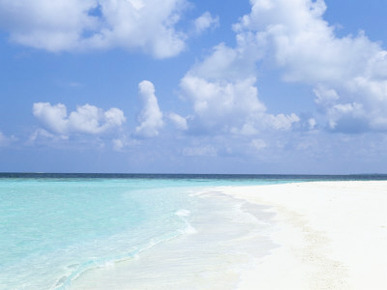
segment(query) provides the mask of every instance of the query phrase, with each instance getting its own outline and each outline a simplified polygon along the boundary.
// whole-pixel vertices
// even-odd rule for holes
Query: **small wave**
[[[98,258],[76,265],[76,264],[68,266],[69,269],[75,267],[72,273],[67,276],[64,276],[59,279],[54,287],[50,288],[57,290],[63,290],[70,289],[73,281],[80,277],[84,272],[97,268],[115,268],[116,263],[130,260],[137,259],[141,253],[161,243],[169,241],[183,234],[191,234],[197,231],[183,218],[184,222],[186,223],[187,227],[182,230],[165,234],[157,238],[152,238],[148,240],[148,242],[140,247],[134,247],[124,254],[110,257],[104,257]]]
[[[187,224],[186,228],[184,228],[181,232],[184,234],[196,234],[198,231],[193,226],[188,223]]]
[[[192,213],[188,210],[184,209],[181,209],[177,211],[176,210],[175,215],[176,215],[180,217],[187,217]]]
[[[187,217],[191,215],[191,211],[185,209],[181,209],[175,212],[176,217],[177,216],[181,218],[181,219],[185,224],[186,225],[184,229],[183,229],[179,231],[183,234],[196,234],[198,231],[190,224],[186,218]]]

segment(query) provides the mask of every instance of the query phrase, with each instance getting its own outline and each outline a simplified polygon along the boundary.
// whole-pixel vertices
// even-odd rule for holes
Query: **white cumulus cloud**
[[[152,55],[157,58],[171,57],[181,52],[185,46],[186,35],[176,30],[175,28],[187,4],[185,0],[57,0],[38,0],[34,1],[24,0],[12,1],[0,0],[0,30],[8,32],[11,40],[16,43],[55,52],[62,51],[73,51],[89,49],[106,49],[118,47],[128,49],[141,50]]]
[[[194,111],[193,119],[203,127],[211,132],[228,133],[247,135],[253,135],[258,134],[261,129],[283,129],[287,130],[291,128],[293,123],[299,122],[299,119],[294,113],[289,116],[283,114],[273,115],[266,112],[267,108],[259,99],[256,76],[256,72],[254,63],[257,55],[253,53],[252,49],[243,49],[239,46],[234,49],[223,44],[219,44],[213,49],[212,53],[201,62],[195,65],[182,79],[180,83],[180,87],[184,98],[192,102]]]
[[[159,107],[156,95],[154,85],[150,81],[144,80],[139,85],[139,95],[141,99],[143,106],[138,118],[139,125],[136,128],[136,135],[143,137],[154,137],[158,135],[160,129],[164,126],[163,115]]]
[[[364,130],[387,130],[387,55],[387,51],[382,48],[380,43],[370,41],[363,31],[355,36],[351,35],[340,37],[336,35],[334,26],[330,25],[323,17],[327,7],[323,0],[256,0],[251,2],[252,8],[251,13],[243,17],[235,27],[239,48],[245,51],[256,50],[256,62],[270,59],[281,72],[285,81],[303,83],[315,87],[316,104],[324,113],[330,129],[346,132],[354,132],[356,126]]]
[[[126,121],[124,114],[120,109],[112,108],[106,111],[94,106],[87,104],[82,106],[78,106],[76,110],[68,114],[66,106],[62,104],[51,105],[50,103],[34,103],[33,108],[33,115],[48,129],[52,132],[60,135],[67,136],[74,133],[78,133],[95,135],[103,133],[111,129],[118,128]]]
[[[204,13],[194,21],[195,31],[197,34],[201,34],[202,33],[206,30],[212,27],[215,27],[219,25],[219,17],[213,17],[210,12],[208,12],[208,11]]]
[[[293,113],[289,115],[282,114],[272,115],[273,114],[268,114],[263,117],[263,120],[266,122],[266,126],[278,130],[287,130],[291,129],[291,128],[294,123],[298,123],[301,119],[295,114]]]
[[[168,116],[168,118],[172,121],[176,128],[183,131],[188,129],[187,119],[183,117],[178,114],[174,113],[169,113]]]

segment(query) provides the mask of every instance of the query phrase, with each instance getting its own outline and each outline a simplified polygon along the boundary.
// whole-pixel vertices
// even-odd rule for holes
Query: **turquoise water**
[[[219,243],[216,239],[230,240],[241,236],[240,230],[244,229],[248,232],[260,227],[259,214],[264,212],[256,208],[253,215],[239,203],[226,198],[212,195],[205,197],[194,194],[215,186],[278,183],[310,180],[299,178],[226,178],[158,177],[100,178],[85,176],[78,178],[71,176],[56,176],[48,178],[41,175],[33,177],[15,176],[0,179],[0,289],[71,289],[73,281],[90,269],[103,268],[116,262],[139,259],[157,245],[168,244],[187,235],[200,232],[195,238],[207,239],[208,245],[216,247]],[[199,252],[201,246],[191,242],[190,251]],[[261,219],[266,219],[262,214]],[[213,228],[218,224],[218,229]]]
[[[155,243],[172,238],[184,232],[187,225],[183,217],[175,214],[180,210],[190,206],[191,199],[184,193],[183,184],[163,180],[153,181],[137,179],[122,180],[110,179],[55,179],[2,179],[0,183],[0,237],[0,287],[7,289],[47,289],[65,286],[77,275],[88,268],[108,262],[133,256]]]

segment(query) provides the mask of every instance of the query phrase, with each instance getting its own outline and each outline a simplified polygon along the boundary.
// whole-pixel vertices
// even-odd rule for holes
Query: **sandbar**
[[[247,186],[230,186],[210,188],[197,194],[203,196],[203,202],[227,198],[236,207],[231,207],[243,219],[240,223],[233,216],[232,211],[213,216],[206,214],[216,210],[210,207],[199,216],[192,215],[190,222],[198,231],[152,248],[142,253],[139,258],[132,261],[124,262],[86,272],[73,282],[71,289],[220,289],[251,289],[276,290],[359,289],[370,290],[387,289],[387,181],[314,181],[271,185]]]
[[[274,213],[277,225],[270,238],[278,245],[270,254],[259,260],[253,268],[242,273],[238,289],[387,289],[387,181],[330,181],[328,182],[308,182],[277,185],[238,187],[224,187],[221,191],[234,197],[246,200],[251,203],[270,206],[267,210]]]

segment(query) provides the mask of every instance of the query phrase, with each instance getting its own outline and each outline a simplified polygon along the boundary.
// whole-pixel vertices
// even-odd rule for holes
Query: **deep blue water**
[[[64,178],[69,179],[80,178],[85,179],[155,179],[186,180],[202,182],[212,182],[218,180],[222,182],[227,181],[231,182],[248,181],[256,182],[263,181],[277,182],[286,181],[306,181],[355,180],[387,180],[387,174],[361,174],[339,175],[304,175],[300,174],[296,175],[276,174],[141,174],[119,173],[14,173],[0,172],[0,178],[23,178],[46,179],[60,179]]]

